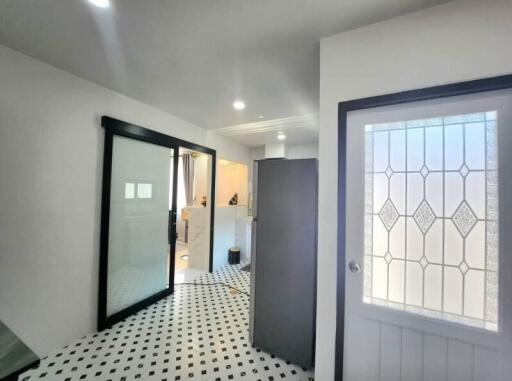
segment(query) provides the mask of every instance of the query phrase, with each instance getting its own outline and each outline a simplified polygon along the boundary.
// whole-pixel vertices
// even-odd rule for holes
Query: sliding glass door
[[[105,132],[105,146],[101,232],[99,306],[98,326],[101,330],[125,318],[173,292],[175,273],[177,226],[178,176],[184,172],[179,170],[179,152],[185,147],[189,146],[204,152],[215,160],[215,151],[149,130],[107,117],[103,117],[102,122]],[[213,208],[208,208],[208,220],[205,240],[208,244],[205,255],[207,262],[211,262]],[[204,199],[213,200],[214,170],[212,165],[212,178],[208,191],[204,190]],[[205,271],[212,270],[207,265]]]
[[[168,288],[169,283],[167,265],[170,244],[169,239],[169,199],[171,179],[170,178],[170,159],[173,154],[173,149],[120,136],[114,136],[113,143],[110,204],[108,277],[107,292],[107,314],[112,315]]]

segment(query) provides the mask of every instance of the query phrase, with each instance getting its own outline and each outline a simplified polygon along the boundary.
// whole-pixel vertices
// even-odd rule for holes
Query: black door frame
[[[208,154],[212,157],[210,204],[211,211],[210,220],[209,272],[213,270],[214,217],[215,209],[216,159],[216,151],[212,149],[167,135],[142,127],[107,116],[102,116],[101,124],[105,131],[102,191],[100,246],[99,281],[98,316],[98,331],[103,330],[165,297],[173,293],[174,289],[175,247],[177,194],[177,181],[173,180],[173,189],[172,210],[170,214],[170,232],[171,240],[169,279],[169,287],[141,301],[110,316],[107,316],[107,292],[108,256],[110,205],[113,139],[114,135],[122,136],[141,141],[174,149],[173,173],[178,174],[179,147],[181,147]]]
[[[345,283],[346,261],[345,249],[346,207],[346,189],[347,137],[347,117],[349,112],[360,110],[444,98],[512,88],[512,74],[494,77],[462,82],[377,96],[347,101],[338,103],[338,178],[337,257],[337,291],[335,361],[335,381],[343,381],[343,362],[345,315]]]

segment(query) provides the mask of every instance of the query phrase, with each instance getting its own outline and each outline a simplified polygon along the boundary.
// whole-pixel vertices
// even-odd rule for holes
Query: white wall
[[[246,164],[250,162],[250,149],[235,142],[212,131],[206,131],[206,145],[210,147],[214,147],[217,151],[217,159],[221,158]],[[219,160],[217,160],[217,165],[219,165]]]
[[[216,270],[225,265],[228,264],[228,252],[230,248],[241,244],[239,234],[237,236],[237,225],[240,219],[247,220],[247,206],[240,206],[227,206],[221,207],[217,206],[215,209],[215,235],[214,246],[213,269]]]
[[[318,144],[303,144],[299,145],[288,145],[287,155],[287,159],[301,159],[314,158],[318,158]]]
[[[260,160],[265,158],[265,146],[261,146],[252,148],[251,147],[250,154],[251,161]]]
[[[214,269],[216,269],[227,263],[227,248],[233,246],[235,241],[235,232],[234,225],[236,217],[236,213],[230,212],[216,206],[215,211],[215,225],[213,265]],[[224,159],[250,165],[251,161],[251,156],[250,149],[240,145],[222,136],[218,135],[211,131],[207,131],[207,137],[208,143],[217,147],[217,174],[219,173],[220,159]],[[218,181],[215,186],[218,187]]]
[[[336,303],[336,243],[337,223],[335,210],[337,182],[337,102],[382,94],[511,73],[512,69],[512,2],[508,0],[462,0],[327,38],[321,41],[320,106],[320,150],[318,278],[316,368],[315,380],[328,381],[333,380]]]
[[[194,167],[194,192],[193,190],[194,204],[195,206],[201,205],[202,199],[205,195],[209,201],[210,201],[211,182],[210,175],[211,177],[211,166],[210,162],[211,160],[210,155],[201,155],[193,159]]]
[[[223,158],[239,161],[248,160],[250,150],[237,144],[159,110],[101,87],[0,45],[0,306],[0,318],[40,356],[96,329],[101,188],[104,132],[100,126],[100,117],[105,114],[187,140],[215,148]]]
[[[273,144],[266,144],[265,147],[265,157],[266,159],[279,158],[285,158],[287,155],[287,148],[286,144],[282,143],[275,143]]]
[[[286,159],[291,159],[318,158],[318,143],[311,143],[309,144],[303,144],[291,145],[287,144],[285,149],[286,153]],[[265,159],[266,155],[266,146],[259,146],[250,149],[250,158],[251,162],[255,160],[260,160]]]
[[[219,163],[217,174],[217,183],[216,206],[227,206],[232,197],[236,192],[238,199],[238,205],[248,205],[248,165],[222,159]]]

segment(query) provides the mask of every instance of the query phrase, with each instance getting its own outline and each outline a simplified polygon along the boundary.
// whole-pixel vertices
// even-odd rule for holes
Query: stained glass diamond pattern
[[[426,257],[424,255],[419,261],[419,263],[424,270],[428,265],[429,263]]]
[[[469,268],[466,262],[464,261],[462,261],[459,266],[459,268],[462,274],[466,274],[469,269]]]
[[[414,219],[418,226],[425,235],[435,221],[435,215],[432,209],[428,203],[424,199],[420,205],[417,209],[413,216]]]
[[[497,118],[495,110],[485,113],[446,116],[430,119],[377,124],[367,130],[365,137],[365,257],[363,302],[380,305],[494,331],[498,330],[499,291],[498,194]],[[390,298],[392,287],[395,294],[403,293],[404,299],[417,298],[413,305]],[[380,145],[374,146],[374,136],[381,137]],[[378,170],[373,168],[373,163],[380,163]],[[462,307],[461,316],[453,314]],[[407,220],[405,224],[400,224],[400,218]],[[395,132],[397,128],[406,132]]]
[[[465,237],[467,236],[477,221],[477,219],[474,213],[469,206],[466,201],[463,201],[456,211],[452,217],[453,222],[462,236]]]
[[[429,173],[429,169],[425,166],[423,166],[420,171],[421,175],[425,178]]]
[[[459,171],[462,176],[465,177],[469,174],[469,168],[464,164],[460,169]]]
[[[397,210],[393,203],[390,199],[388,199],[383,206],[380,212],[379,211],[379,216],[384,225],[388,231],[390,231],[398,219],[399,215]]]

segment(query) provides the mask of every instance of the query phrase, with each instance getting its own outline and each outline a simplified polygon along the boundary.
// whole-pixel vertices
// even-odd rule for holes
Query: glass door
[[[176,244],[181,223],[187,219],[187,234],[188,253],[181,260],[187,259],[192,268],[206,272],[211,271],[213,256],[213,227],[214,211],[213,207],[215,176],[215,154],[214,150],[108,117],[102,117],[102,124],[105,129],[105,149],[103,175],[100,250],[100,269],[98,323],[99,330],[109,327],[173,292],[175,282]],[[185,205],[177,206],[181,196],[186,200]]]
[[[169,289],[169,259],[174,245],[173,222],[174,213],[169,201],[172,196],[172,186],[173,182],[171,164],[174,149],[121,136],[114,135],[113,139],[108,252],[109,254],[107,284],[107,315],[111,316],[154,295]]]
[[[505,90],[352,111],[347,117],[346,216],[346,279],[344,380],[512,380],[509,364],[512,351],[512,310],[508,294],[512,281],[506,270],[511,266],[510,248],[511,206],[507,196],[510,192],[510,155],[512,112],[512,91]]]

